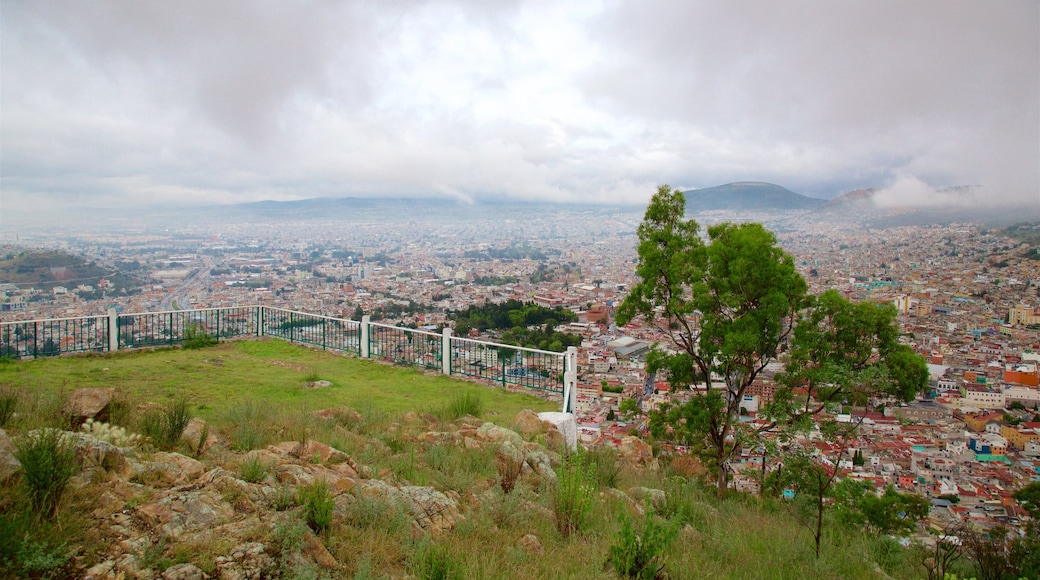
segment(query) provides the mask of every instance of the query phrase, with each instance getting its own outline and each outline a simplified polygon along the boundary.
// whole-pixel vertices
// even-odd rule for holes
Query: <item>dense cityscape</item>
[[[647,428],[644,413],[622,413],[624,400],[641,398],[646,380],[645,356],[653,344],[667,340],[659,331],[634,322],[618,328],[613,315],[634,279],[635,228],[640,218],[639,208],[513,212],[506,220],[490,214],[467,221],[413,218],[362,223],[316,222],[142,228],[142,232],[71,233],[63,237],[26,231],[2,248],[7,262],[29,252],[62,251],[112,273],[88,279],[63,279],[63,268],[51,268],[51,284],[3,283],[2,321],[83,316],[113,309],[128,313],[262,304],[356,320],[363,316],[401,326],[437,329],[454,325],[454,314],[475,306],[512,300],[573,311],[575,318],[554,330],[580,336],[577,412],[581,442],[618,446],[624,435]],[[959,503],[935,498],[929,517],[937,530],[952,521],[972,521],[984,527],[1019,524],[1024,513],[1010,495],[1040,474],[1040,309],[1040,266],[1034,246],[999,231],[967,223],[874,229],[813,220],[799,213],[766,218],[815,294],[832,288],[854,301],[870,300],[895,305],[904,341],[927,359],[930,376],[928,394],[909,404],[886,406],[883,412],[852,409],[862,422],[856,439],[838,465],[845,477],[866,481],[881,491],[889,486],[934,498],[959,497]],[[763,451],[749,447],[729,467],[734,488],[756,493],[761,482],[750,474],[762,469]],[[771,400],[776,363],[752,385],[742,405],[747,421],[755,422],[757,409]],[[660,381],[641,403],[643,412],[689,396]],[[497,342],[502,332],[470,328],[466,335]],[[705,223],[743,217],[720,213],[702,217]],[[826,457],[828,442],[819,441],[819,450]]]

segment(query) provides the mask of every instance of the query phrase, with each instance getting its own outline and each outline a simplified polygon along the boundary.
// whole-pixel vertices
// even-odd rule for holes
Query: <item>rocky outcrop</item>
[[[306,531],[306,508],[299,505],[299,489],[319,481],[328,482],[334,501],[333,527],[350,524],[366,498],[381,498],[410,517],[412,538],[452,531],[470,514],[483,514],[498,501],[527,517],[550,520],[554,517],[541,497],[556,482],[565,437],[561,429],[528,410],[518,414],[511,429],[470,417],[448,424],[414,413],[376,434],[344,428],[344,424],[363,421],[349,412],[325,412],[326,430],[342,449],[356,450],[360,457],[384,456],[378,470],[358,463],[354,457],[317,440],[287,441],[245,453],[235,452],[215,429],[196,418],[184,433],[191,452],[152,452],[147,443],[124,446],[113,445],[90,430],[68,433],[82,468],[70,485],[91,492],[90,515],[106,544],[101,555],[93,551],[74,576],[109,580],[135,578],[174,580],[280,577],[289,569],[306,569],[335,578],[351,570],[341,544],[329,552],[326,536]],[[467,484],[465,497],[450,489],[410,484],[392,467],[402,452],[398,444],[420,461],[429,461],[431,448],[455,446],[455,451],[483,459],[493,452],[501,480],[510,475],[521,489],[507,497],[496,488],[505,484],[483,474]],[[600,501],[621,502],[633,512],[664,505],[664,491],[634,487],[627,492],[603,490]],[[637,439],[625,437],[619,459],[636,469],[656,465],[649,446]],[[155,567],[157,557],[167,558],[195,546],[207,546],[206,557],[162,570]],[[0,429],[0,481],[20,469],[13,457],[11,439]],[[538,536],[517,530],[512,549],[537,557],[547,552]],[[295,534],[287,546],[285,533]],[[566,428],[569,415],[558,423]],[[560,447],[547,446],[557,439]]]
[[[383,497],[400,503],[408,509],[413,518],[413,527],[418,531],[439,532],[451,530],[462,517],[456,499],[427,486],[394,486],[380,480],[371,480],[360,483],[360,493],[373,497]]]
[[[98,421],[109,421],[109,411],[115,391],[111,388],[85,388],[75,390],[66,401],[62,411],[63,415],[69,418],[71,426],[77,427],[88,419],[94,419]]]
[[[513,429],[523,436],[530,436],[543,433],[547,430],[547,426],[539,417],[537,413],[529,409],[524,409],[518,413],[513,423]]]
[[[275,566],[275,561],[266,551],[265,546],[259,542],[248,542],[235,546],[227,555],[216,558],[216,567],[222,580],[258,580],[269,577]]]
[[[190,420],[183,431],[182,436],[189,444],[194,453],[201,454],[215,447],[225,448],[229,448],[229,440],[214,428],[206,423],[203,419],[196,417]]]
[[[537,415],[541,420],[553,426],[562,438],[562,442],[565,447],[570,450],[577,450],[577,429],[575,417],[572,413],[554,412],[542,412]]]
[[[656,470],[658,466],[658,462],[653,456],[653,452],[651,446],[640,438],[633,436],[626,436],[622,438],[621,443],[618,449],[619,458],[627,465],[631,467],[641,467]]]
[[[194,480],[206,471],[205,466],[199,461],[179,453],[167,452],[156,452],[151,455],[150,459],[142,463],[144,472],[143,477],[158,484],[173,485],[181,485]]]
[[[628,495],[634,500],[644,507],[648,506],[656,510],[662,509],[665,505],[666,499],[666,493],[662,490],[637,486],[630,489]]]

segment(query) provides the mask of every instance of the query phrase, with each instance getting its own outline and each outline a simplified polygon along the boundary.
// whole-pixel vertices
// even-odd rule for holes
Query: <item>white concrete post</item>
[[[565,356],[564,389],[564,395],[562,411],[566,413],[573,413],[575,409],[576,405],[577,361],[577,347],[568,347]]]
[[[445,327],[442,332],[442,343],[441,347],[442,353],[442,374],[449,376],[451,375],[451,345],[452,329],[449,327]]]
[[[109,351],[114,352],[118,350],[119,340],[119,332],[118,317],[115,308],[109,308],[108,311],[109,341]]]
[[[360,356],[365,359],[370,358],[370,315],[363,315],[360,326]]]

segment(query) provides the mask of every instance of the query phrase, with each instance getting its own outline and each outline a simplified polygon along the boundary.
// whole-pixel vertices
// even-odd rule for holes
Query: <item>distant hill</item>
[[[813,209],[825,204],[824,200],[804,196],[777,185],[763,182],[738,182],[709,188],[685,191],[687,214],[694,214],[710,211],[732,211],[763,212]]]
[[[15,284],[23,288],[34,287],[41,289],[48,289],[57,286],[75,287],[82,284],[96,286],[103,277],[117,288],[133,288],[142,285],[141,280],[124,273],[103,268],[78,256],[56,251],[28,251],[15,255],[9,255],[0,260],[0,283]]]

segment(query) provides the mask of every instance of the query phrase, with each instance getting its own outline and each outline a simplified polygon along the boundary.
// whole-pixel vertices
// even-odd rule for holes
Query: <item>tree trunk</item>
[[[723,499],[727,488],[727,474],[726,463],[720,462],[718,467],[717,480],[717,499]]]

